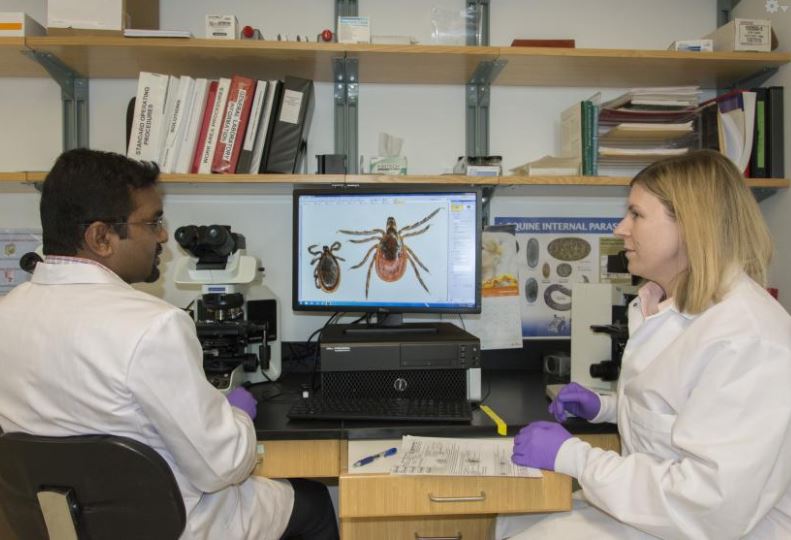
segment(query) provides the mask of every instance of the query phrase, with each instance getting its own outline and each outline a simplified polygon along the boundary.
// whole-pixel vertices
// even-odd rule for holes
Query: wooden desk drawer
[[[432,515],[479,514],[562,511],[571,509],[571,478],[563,475],[545,471],[544,478],[453,477],[439,476],[400,476],[385,474],[355,475],[341,475],[339,483],[340,517],[411,516]]]
[[[329,477],[338,478],[340,471],[340,440],[279,440],[275,441],[259,441],[265,448],[262,462],[256,466],[254,474],[271,478],[284,478],[299,477],[316,478]]]
[[[495,521],[495,516],[456,516],[440,518],[363,518],[341,519],[341,537],[345,540],[370,540],[374,539],[391,540],[445,539],[476,540],[487,540],[494,537]]]

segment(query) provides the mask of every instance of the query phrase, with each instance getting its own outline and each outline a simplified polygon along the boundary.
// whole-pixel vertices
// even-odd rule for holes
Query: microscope
[[[244,254],[245,238],[225,225],[198,226],[188,225],[177,228],[174,235],[177,242],[190,256],[180,259],[176,271],[176,283],[180,285],[201,285],[201,293],[195,302],[195,309],[191,310],[203,352],[203,367],[208,380],[224,394],[242,384],[277,380],[281,373],[281,357],[280,342],[277,336],[277,322],[279,318],[279,302],[270,289],[259,283],[252,285],[261,270],[255,258]]]
[[[638,279],[633,276],[631,284],[591,283],[575,283],[572,288],[571,373],[571,380],[598,392],[605,393],[614,391],[620,371],[622,355],[628,338],[627,305],[635,295],[635,285]],[[608,272],[627,273],[625,257],[622,252],[614,256],[608,256],[607,266]]]

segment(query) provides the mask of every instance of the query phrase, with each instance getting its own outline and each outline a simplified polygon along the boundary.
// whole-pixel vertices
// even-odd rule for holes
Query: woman
[[[559,423],[539,422],[526,426],[515,439],[513,462],[563,472],[578,479],[585,500],[576,501],[573,512],[546,516],[505,518],[498,522],[498,536],[509,535],[509,519],[528,529],[514,538],[647,538],[770,539],[791,538],[791,317],[764,289],[772,242],[755,200],[734,165],[717,152],[701,151],[656,162],[633,179],[627,214],[614,231],[624,242],[630,272],[646,280],[629,307],[630,338],[624,352],[616,396],[599,396],[576,384],[568,385],[549,408],[559,422],[570,412],[594,422],[617,421],[622,445],[622,455],[595,448],[569,434]]]

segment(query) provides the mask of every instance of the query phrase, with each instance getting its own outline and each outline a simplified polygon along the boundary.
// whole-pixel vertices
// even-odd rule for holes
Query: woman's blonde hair
[[[718,152],[702,150],[656,162],[644,169],[632,180],[631,185],[640,185],[660,199],[669,213],[677,221],[687,253],[689,266],[675,281],[673,291],[669,291],[679,309],[692,314],[698,313],[722,299],[727,290],[733,271],[743,271],[762,286],[766,285],[767,268],[773,251],[771,236],[755,199],[746,184],[742,175],[731,161]]]

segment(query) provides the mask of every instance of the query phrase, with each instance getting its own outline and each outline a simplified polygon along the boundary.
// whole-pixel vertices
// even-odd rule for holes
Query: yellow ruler
[[[480,405],[480,410],[484,412],[494,422],[497,427],[497,433],[502,436],[507,436],[507,425],[489,406],[485,405]]]

